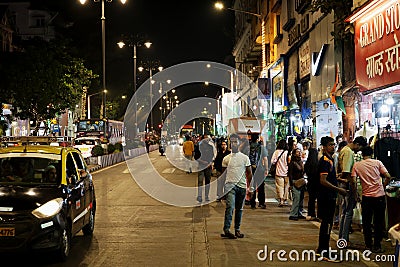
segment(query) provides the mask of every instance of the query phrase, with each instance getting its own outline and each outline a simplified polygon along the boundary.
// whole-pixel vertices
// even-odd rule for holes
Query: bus
[[[105,119],[83,119],[76,122],[76,138],[83,137],[87,137],[92,136],[99,137],[103,143],[109,143],[113,144],[117,143],[124,142],[124,122],[120,121]]]

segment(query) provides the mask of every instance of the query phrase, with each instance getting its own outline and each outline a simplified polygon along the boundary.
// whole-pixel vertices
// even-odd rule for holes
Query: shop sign
[[[309,40],[308,40],[302,44],[299,49],[299,70],[300,78],[302,78],[310,74],[310,49]]]
[[[353,22],[352,17],[355,22],[355,51],[356,73],[357,82],[361,91],[366,91],[392,84],[400,83],[400,13],[400,0],[395,1],[376,1],[378,4],[365,10],[362,10],[351,17],[348,21]]]

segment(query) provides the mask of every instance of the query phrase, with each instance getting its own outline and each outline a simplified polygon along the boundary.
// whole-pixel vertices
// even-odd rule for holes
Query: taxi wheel
[[[58,251],[58,255],[61,260],[64,261],[66,260],[70,252],[71,244],[71,234],[68,228],[65,228],[62,233],[61,241],[59,250]]]
[[[82,228],[82,231],[84,235],[92,235],[94,230],[95,217],[95,213],[93,207],[90,211],[89,220],[88,224],[86,225]]]

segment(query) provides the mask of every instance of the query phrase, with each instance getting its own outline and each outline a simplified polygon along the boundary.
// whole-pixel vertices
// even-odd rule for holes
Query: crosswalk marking
[[[162,173],[174,173],[175,172],[175,168],[167,168],[163,170]]]

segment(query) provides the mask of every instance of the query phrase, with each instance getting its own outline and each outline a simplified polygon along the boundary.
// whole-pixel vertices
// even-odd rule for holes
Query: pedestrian
[[[185,137],[185,141],[183,144],[183,150],[184,156],[188,162],[188,169],[187,173],[192,173],[192,164],[194,149],[194,145],[192,141],[191,140],[189,135],[186,135]]]
[[[223,173],[226,177],[225,187],[226,197],[226,205],[223,230],[222,237],[226,237],[231,239],[242,238],[244,237],[240,230],[242,216],[247,184],[251,182],[252,177],[250,160],[248,156],[239,151],[240,140],[238,134],[231,134],[230,141],[232,153],[224,157],[222,164],[223,169]],[[233,212],[235,212],[234,230],[234,234],[229,231],[232,223]],[[253,191],[254,187],[249,189]]]
[[[382,253],[381,242],[383,235],[383,229],[385,229],[385,212],[386,208],[385,193],[384,189],[390,181],[391,177],[387,170],[381,161],[372,158],[373,150],[370,146],[362,147],[362,152],[363,160],[355,163],[351,174],[354,179],[357,175],[361,180],[362,192],[362,200],[361,204],[362,208],[363,228],[364,240],[366,248],[376,253]],[[373,218],[374,234],[372,234],[372,220]],[[384,183],[382,183],[381,175],[385,177]],[[375,239],[372,241],[372,236]]]
[[[214,159],[216,153],[216,149],[213,142],[208,136],[208,134],[204,134],[201,140],[198,145],[199,150],[200,154],[197,159],[198,165],[198,192],[197,201],[201,203],[203,199],[202,198],[202,191],[203,183],[205,186],[205,201],[208,202],[210,201],[209,196],[210,185],[212,170],[212,163]]]
[[[276,170],[275,179],[276,191],[279,204],[277,204],[281,207],[288,204],[287,203],[289,187],[288,166],[288,147],[286,141],[282,138],[278,143],[275,151],[272,156],[271,160],[271,164],[276,164]]]
[[[289,190],[292,190],[293,200],[290,213],[289,220],[305,219],[300,210],[300,206],[303,206],[301,202],[302,201],[301,194],[304,193],[305,188],[305,184],[297,186],[295,185],[296,181],[299,181],[300,179],[304,179],[304,166],[301,157],[301,149],[295,148],[292,153],[292,158],[289,164],[288,169],[288,173],[290,186]]]
[[[249,156],[252,172],[253,177],[252,184],[256,189],[252,194],[250,201],[251,208],[254,209],[256,208],[256,193],[258,199],[259,205],[257,205],[263,209],[267,208],[266,207],[265,202],[265,185],[264,181],[265,177],[265,172],[268,168],[268,163],[267,152],[264,146],[259,143],[259,134],[252,134],[251,137]]]
[[[356,205],[357,195],[357,191],[356,180],[351,176],[352,170],[354,163],[354,152],[359,151],[362,147],[367,146],[367,141],[365,137],[359,136],[341,150],[339,154],[338,161],[338,174],[340,174],[339,181],[343,183],[346,190],[349,190],[349,194],[347,194],[344,198],[340,220],[339,227],[339,238],[347,240],[348,247],[352,247],[349,241],[349,234],[351,226],[353,215],[353,210]]]
[[[315,207],[315,202],[316,202],[319,183],[318,162],[318,152],[316,148],[312,147],[308,149],[308,155],[307,160],[304,166],[304,170],[307,176],[308,183],[307,184],[307,189],[309,194],[308,203],[308,214],[307,220],[312,221],[318,221],[316,212]]]
[[[221,174],[223,173],[222,169],[222,164],[223,158],[231,153],[231,152],[228,148],[226,140],[221,140],[221,141],[217,149],[217,153],[216,157],[214,161],[214,167],[216,171],[217,177],[217,201],[221,201],[221,200],[224,196],[224,194],[225,176]]]
[[[336,203],[337,193],[344,195],[348,192],[345,189],[338,187],[336,172],[332,156],[335,151],[335,143],[332,137],[327,136],[321,138],[321,144],[323,148],[323,155],[320,159],[318,165],[318,172],[320,176],[320,182],[317,199],[318,203],[318,217],[320,218],[321,222],[319,233],[319,238],[317,252],[319,254],[323,257],[327,256],[329,252],[329,243]]]
[[[336,204],[334,219],[333,229],[339,229],[339,225],[341,210],[341,208],[343,204],[344,198],[342,195],[338,195],[337,199]],[[338,169],[339,171],[338,164],[338,160],[340,151],[346,146],[348,145],[348,142],[346,141],[341,141],[340,143],[336,143],[338,144],[337,149],[333,156],[335,167],[335,168],[337,171],[337,176],[338,174]],[[346,188],[346,185],[339,181],[338,182],[339,186],[345,188]],[[336,139],[337,140],[342,140],[341,138],[337,138],[341,136],[337,136]]]

